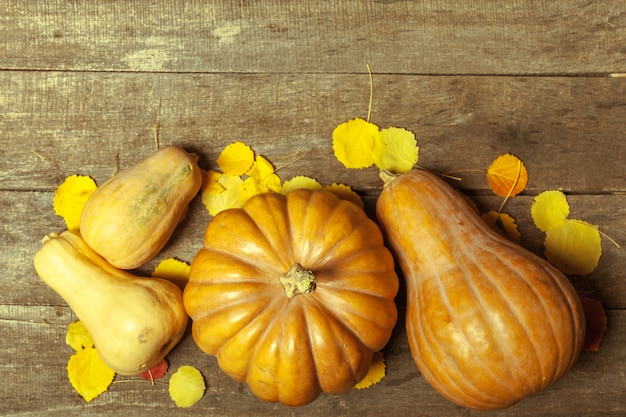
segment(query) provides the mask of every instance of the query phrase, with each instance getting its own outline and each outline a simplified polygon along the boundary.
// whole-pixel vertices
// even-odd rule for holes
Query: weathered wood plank
[[[0,367],[4,383],[0,385],[0,406],[5,416],[87,417],[91,416],[132,415],[168,416],[180,412],[169,398],[166,385],[159,383],[153,387],[148,381],[114,383],[108,391],[87,405],[73,390],[67,379],[65,368],[72,351],[65,343],[64,333],[67,324],[74,319],[68,308],[0,305],[0,329],[4,335],[0,342]],[[401,317],[385,353],[388,368],[385,380],[367,390],[353,390],[339,395],[323,395],[308,406],[293,408],[263,402],[254,397],[244,385],[233,381],[220,371],[215,360],[199,351],[189,333],[169,356],[170,374],[182,365],[191,365],[201,369],[208,386],[206,395],[200,402],[184,412],[187,416],[240,416],[245,415],[274,416],[346,416],[415,415],[417,409],[420,415],[455,416],[478,416],[482,413],[461,409],[436,394],[424,381],[411,360]],[[570,417],[574,415],[622,416],[626,411],[626,312],[622,310],[609,310],[609,327],[599,352],[583,353],[571,372],[554,385],[508,409],[489,413],[495,417],[530,416]]]
[[[121,0],[103,2],[23,1],[3,1],[3,12],[0,16],[0,68],[7,69],[93,71],[201,72],[338,73],[361,73],[368,62],[380,73],[441,74],[576,74],[626,72],[626,4],[620,0],[590,2],[582,0],[553,2],[542,1],[504,2],[496,0],[466,1],[389,1],[327,0],[304,4],[279,0],[247,2],[225,1],[182,2],[154,1],[129,2]]]
[[[333,158],[331,134],[336,125],[353,117],[366,117],[369,91],[367,75],[239,75],[23,72],[0,71],[0,189],[50,190],[56,187],[59,178],[75,173],[90,174],[100,182],[111,175],[115,155],[119,153],[121,168],[130,165],[154,150],[153,126],[158,123],[160,144],[176,143],[200,154],[202,168],[214,168],[217,155],[228,143],[241,139],[274,162],[285,180],[294,175],[311,175],[324,184],[343,182],[362,192],[377,192],[381,185],[374,170],[346,170]],[[485,169],[498,154],[512,152],[524,160],[530,172],[529,194],[556,187],[574,193],[606,193],[626,191],[626,147],[623,142],[626,129],[626,78],[568,77],[450,77],[375,75],[372,120],[382,127],[401,126],[416,132],[420,146],[420,165],[442,172]],[[483,174],[464,172],[462,186],[467,189],[488,191]]]

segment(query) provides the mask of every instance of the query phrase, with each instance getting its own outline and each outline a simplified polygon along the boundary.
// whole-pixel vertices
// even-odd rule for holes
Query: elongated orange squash
[[[156,151],[135,165],[110,178],[94,192],[83,209],[80,225],[80,232],[84,240],[99,254],[115,267],[123,269],[132,269],[140,266],[155,256],[164,246],[187,211],[190,202],[198,192],[202,183],[202,175],[197,163],[198,157],[176,146],[167,146]]]
[[[43,245],[35,255],[34,264],[37,275],[64,299],[89,331],[99,356],[112,370],[125,375],[134,375],[146,371],[162,360],[181,339],[186,329],[188,317],[183,305],[182,292],[176,285],[163,279],[139,277],[110,265],[87,245],[76,230],[71,230],[56,234],[50,234],[44,238]]]
[[[406,330],[413,358],[425,380],[444,397],[463,407],[485,410],[505,408],[557,381],[573,366],[581,350],[585,332],[585,320],[579,297],[566,277],[546,261],[504,238],[486,225],[460,194],[439,177],[422,170],[415,170],[389,180],[377,201],[377,216],[382,230],[396,257],[405,278],[407,290]]]

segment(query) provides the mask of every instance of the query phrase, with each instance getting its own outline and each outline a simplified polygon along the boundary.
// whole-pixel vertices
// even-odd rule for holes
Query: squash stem
[[[313,272],[296,263],[289,270],[279,277],[280,282],[284,289],[288,299],[300,294],[308,294],[312,292],[316,289],[316,278]]]

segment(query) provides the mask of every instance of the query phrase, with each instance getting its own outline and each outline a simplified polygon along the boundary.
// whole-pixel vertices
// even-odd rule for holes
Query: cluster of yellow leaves
[[[251,147],[241,142],[234,142],[224,148],[217,159],[217,163],[221,171],[211,170],[206,171],[201,192],[202,200],[210,215],[214,216],[224,210],[231,208],[240,208],[253,195],[268,192],[286,193],[296,188],[321,189],[327,189],[337,194],[340,198],[348,200],[362,206],[362,202],[359,196],[351,190],[349,186],[341,184],[334,184],[324,187],[314,178],[303,176],[297,176],[283,183],[272,163],[261,155],[256,155]]]
[[[82,322],[78,321],[69,324],[66,336],[66,343],[76,351],[70,358],[67,367],[69,381],[76,391],[88,402],[89,402],[107,390],[115,376],[115,372],[108,367],[101,359],[94,346],[91,337]]]
[[[382,130],[375,124],[359,117],[340,124],[335,128],[332,134],[332,140],[334,153],[337,159],[347,168],[359,169],[366,168],[376,165],[382,171],[387,171],[398,174],[410,171],[417,162],[419,149],[414,133],[403,128],[391,127]]]
[[[546,234],[545,245],[545,257],[555,266],[565,273],[577,275],[586,275],[592,272],[597,266],[602,253],[601,237],[598,226],[580,220],[568,218],[570,210],[565,194],[556,190],[549,190],[536,196],[531,208],[531,215],[536,226]]]
[[[78,321],[69,324],[66,336],[66,343],[76,351],[70,358],[67,365],[68,377],[73,388],[88,402],[108,390],[116,375],[100,358],[87,329],[82,322]],[[171,376],[168,389],[171,398],[177,406],[185,408],[191,406],[201,399],[205,391],[205,383],[200,371],[190,366],[184,366]],[[160,262],[152,273],[153,277],[165,278],[176,283],[181,283],[187,280],[190,267],[188,263],[173,258],[169,258]],[[160,370],[157,374],[149,374],[151,381],[165,375]],[[167,370],[167,363],[156,364],[159,369]]]

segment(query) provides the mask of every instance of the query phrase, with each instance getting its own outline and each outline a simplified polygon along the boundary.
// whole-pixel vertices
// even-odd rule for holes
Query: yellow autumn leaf
[[[94,347],[87,347],[78,351],[70,357],[67,367],[68,377],[72,386],[87,402],[89,402],[107,390],[115,376],[115,372],[108,367],[102,360]]]
[[[222,174],[219,178],[218,183],[225,189],[218,193],[211,192],[210,190],[201,193],[202,201],[209,212],[210,215],[214,216],[221,211],[231,208],[241,208],[243,205],[251,195],[243,188],[243,180],[238,176],[227,174]]]
[[[336,158],[347,168],[367,168],[374,164],[374,138],[377,134],[379,130],[378,126],[361,118],[356,118],[340,124],[335,128],[332,134],[333,148]]]
[[[252,166],[255,160],[254,151],[247,145],[242,142],[234,142],[225,147],[218,157],[217,162],[223,173],[238,176],[245,174]]]
[[[151,276],[165,279],[174,283],[182,289],[184,289],[189,277],[190,265],[186,262],[173,258],[168,258],[161,261],[154,270],[151,275]]]
[[[251,168],[245,173],[249,176],[244,181],[243,187],[251,195],[267,192],[280,192],[282,186],[280,177],[276,174],[273,166],[269,160],[261,156],[257,156]]]
[[[397,174],[404,173],[410,171],[417,162],[419,149],[417,143],[414,133],[406,129],[394,127],[380,130],[375,137],[374,146],[374,164],[381,170],[385,170]]]
[[[219,172],[212,170],[203,171],[203,182],[202,186],[201,193],[205,193],[218,194],[224,191],[225,189],[219,182],[219,180],[223,174]]]
[[[321,189],[322,185],[315,179],[307,176],[300,175],[292,178],[284,182],[280,193],[286,194],[291,191],[298,189],[307,189],[314,190]]]
[[[343,184],[334,183],[334,184],[325,187],[323,188],[332,192],[340,198],[340,199],[349,201],[357,205],[362,208],[365,206],[361,198],[357,193],[353,191],[351,187]]]
[[[76,321],[68,324],[68,329],[66,335],[66,343],[76,351],[84,349],[88,347],[93,347],[93,341],[87,329],[81,321]]]
[[[190,407],[199,401],[203,397],[206,387],[204,379],[200,371],[193,367],[186,365],[187,366],[182,366],[170,377],[168,390],[171,398],[179,408],[186,408]]]
[[[521,234],[518,229],[518,225],[516,223],[514,218],[505,213],[499,213],[493,210],[482,214],[481,216],[486,223],[495,230],[502,234],[514,243],[519,244],[521,239]]]
[[[528,183],[528,173],[526,168],[522,161],[514,155],[509,154],[505,154],[497,157],[487,169],[487,179],[494,193],[499,196],[506,197],[511,197],[516,195],[523,191]]]
[[[368,372],[364,378],[360,382],[356,384],[354,388],[359,389],[363,389],[368,388],[373,385],[381,381],[385,377],[386,369],[386,365],[384,361],[384,357],[383,353],[379,351],[373,354],[372,363]]]
[[[84,206],[92,193],[96,190],[97,186],[94,180],[88,176],[78,175],[73,175],[66,178],[64,181],[56,190],[53,202],[55,213],[64,219],[68,229],[73,230],[79,229],[80,223],[80,217]]]
[[[594,271],[598,264],[602,253],[601,237],[597,226],[588,223],[580,220],[571,219],[567,219],[560,226],[551,228],[546,231],[545,248],[545,255],[548,261],[554,265],[565,274],[586,275]]]
[[[565,194],[560,191],[554,190],[545,191],[536,196],[531,206],[531,216],[537,228],[545,232],[563,225],[570,213],[570,209]]]

